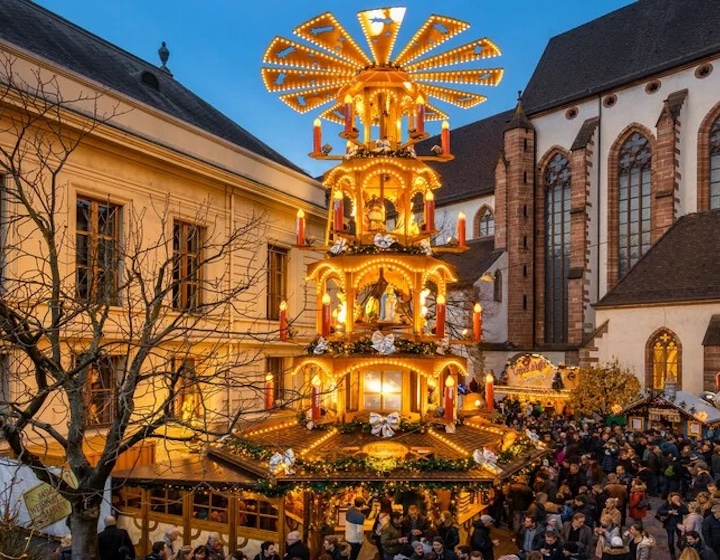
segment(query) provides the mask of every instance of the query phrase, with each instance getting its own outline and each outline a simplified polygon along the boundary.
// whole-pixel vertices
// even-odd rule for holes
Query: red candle
[[[322,297],[322,304],[321,327],[321,336],[326,337],[330,336],[331,311],[330,307],[331,299],[329,295],[326,292]]]
[[[482,334],[482,307],[479,303],[475,303],[473,310],[473,340],[478,343],[481,342]]]
[[[334,229],[337,231],[342,231],[344,222],[344,206],[343,193],[340,191],[335,191],[333,198],[334,222]]]
[[[416,118],[415,127],[416,133],[420,134],[424,134],[425,105],[424,100],[422,96],[418,96],[416,100]]]
[[[425,219],[426,231],[430,232],[435,230],[435,225],[434,221],[435,217],[435,207],[434,196],[432,191],[428,190],[425,195]]]
[[[268,410],[273,408],[274,402],[274,377],[272,373],[268,373],[265,377],[265,409]]]
[[[312,390],[311,399],[312,403],[311,414],[311,419],[315,422],[319,421],[321,417],[320,393],[321,383],[319,377],[315,376],[312,380]]]
[[[449,124],[447,120],[444,120],[442,124],[441,137],[441,144],[443,155],[450,155],[450,139]]]
[[[321,122],[319,118],[316,118],[313,122],[313,153],[321,153],[321,145],[322,141],[321,134]]]
[[[281,301],[279,308],[279,317],[280,339],[282,341],[286,341],[288,337],[287,307],[287,303],[285,301]]]
[[[436,303],[436,336],[442,339],[445,335],[445,325],[446,303],[445,297],[441,294],[437,296]]]
[[[353,132],[353,115],[352,98],[350,95],[346,95],[344,99],[344,131],[349,134]]]
[[[444,412],[444,420],[447,422],[453,422],[455,418],[454,388],[455,383],[454,379],[451,375],[446,378],[445,385]]]
[[[305,212],[301,209],[297,211],[296,230],[296,244],[299,246],[305,246]]]
[[[457,227],[457,231],[458,245],[463,248],[466,244],[466,218],[465,213],[461,211],[458,216]]]
[[[486,377],[485,393],[486,403],[486,407],[488,411],[494,410],[494,377],[492,373],[488,373]]]

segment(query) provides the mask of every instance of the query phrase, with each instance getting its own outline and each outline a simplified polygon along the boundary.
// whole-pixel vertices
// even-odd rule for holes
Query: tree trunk
[[[92,507],[88,508],[82,504],[73,504],[73,511],[70,516],[69,521],[72,537],[72,557],[85,560],[100,560],[98,547],[97,534],[99,511],[99,507]]]

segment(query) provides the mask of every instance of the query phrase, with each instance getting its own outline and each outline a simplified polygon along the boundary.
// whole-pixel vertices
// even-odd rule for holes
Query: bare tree
[[[0,62],[0,176],[4,176],[2,187],[2,290],[0,294],[0,338],[14,389],[12,400],[5,397],[0,422],[0,432],[20,462],[30,467],[39,479],[51,485],[70,502],[74,558],[98,559],[96,528],[105,485],[121,453],[152,437],[188,441],[222,435],[234,426],[246,410],[211,405],[232,392],[261,392],[262,376],[250,377],[243,371],[256,360],[269,335],[254,320],[258,285],[266,271],[255,258],[266,234],[267,215],[250,215],[240,222],[236,216],[219,218],[209,199],[194,205],[193,216],[175,222],[171,197],[158,197],[148,207],[123,206],[122,212],[109,201],[76,207],[79,219],[87,222],[86,233],[67,226],[74,202],[62,177],[71,159],[123,112],[119,105],[106,110],[108,97],[101,92],[79,93],[63,98],[60,79],[39,69],[29,72],[11,57]],[[49,467],[33,446],[59,446],[77,483],[76,487]],[[82,445],[95,434],[103,434],[99,458],[93,462]],[[242,350],[241,341],[251,337],[253,351]],[[160,224],[151,231],[145,231],[148,223]],[[233,329],[242,322],[242,333]]]

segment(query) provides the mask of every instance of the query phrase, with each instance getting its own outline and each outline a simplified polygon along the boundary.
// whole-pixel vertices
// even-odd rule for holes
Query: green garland
[[[371,337],[365,337],[354,342],[338,341],[327,341],[327,348],[323,354],[342,356],[363,354],[372,355],[377,355],[380,353],[373,348]],[[395,338],[394,345],[396,349],[395,354],[422,355],[432,356],[436,354],[438,345],[434,342],[418,342],[400,338]],[[308,354],[313,354],[318,342],[319,338],[310,343],[306,350]]]
[[[416,154],[408,148],[403,148],[396,150],[387,149],[384,151],[378,151],[368,150],[364,148],[359,148],[347,156],[347,159],[362,159],[380,157],[400,158],[407,159],[412,159],[416,158]]]
[[[453,485],[448,485],[448,483],[436,482],[398,481],[364,481],[360,482],[344,481],[316,481],[299,484],[291,483],[280,483],[275,480],[260,480],[256,486],[256,490],[260,493],[269,497],[277,497],[282,496],[292,491],[303,490],[326,494],[336,493],[350,486],[360,486],[367,489],[372,493],[383,493],[390,489],[402,491],[425,489],[431,490],[450,489],[455,492],[466,491],[470,492],[481,491],[489,491],[491,483],[484,482],[472,484],[465,483]]]
[[[347,245],[345,250],[337,255],[329,251],[327,256],[334,257],[348,255],[370,255],[392,253],[398,254],[423,255],[427,253],[426,249],[418,245],[403,245],[396,241],[386,248],[380,247],[376,245],[356,244]]]

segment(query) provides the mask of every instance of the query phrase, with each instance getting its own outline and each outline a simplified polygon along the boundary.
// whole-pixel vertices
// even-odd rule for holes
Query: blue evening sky
[[[438,53],[482,37],[488,37],[500,47],[503,56],[483,61],[489,67],[501,66],[506,70],[503,80],[497,88],[474,88],[489,100],[467,111],[438,102],[439,107],[449,113],[451,129],[486,117],[514,106],[518,90],[523,90],[550,38],[628,4],[632,0],[504,0],[493,2],[473,0],[400,0],[396,1],[326,0],[208,0],[204,2],[185,0],[38,0],[39,4],[141,58],[159,65],[157,50],[164,40],[171,52],[168,65],[177,80],[312,175],[321,174],[329,165],[310,158],[313,119],[325,108],[300,115],[265,90],[260,74],[262,56],[275,35],[293,38],[292,29],[311,18],[330,10],[368,53],[356,13],[361,10],[390,6],[407,6],[407,11],[394,51],[398,53],[427,17],[434,13],[467,21],[472,27],[428,54]],[[334,145],[337,154],[345,144],[336,136],[341,126],[323,121],[323,141]],[[432,134],[440,133],[439,123],[430,123],[427,130]]]

